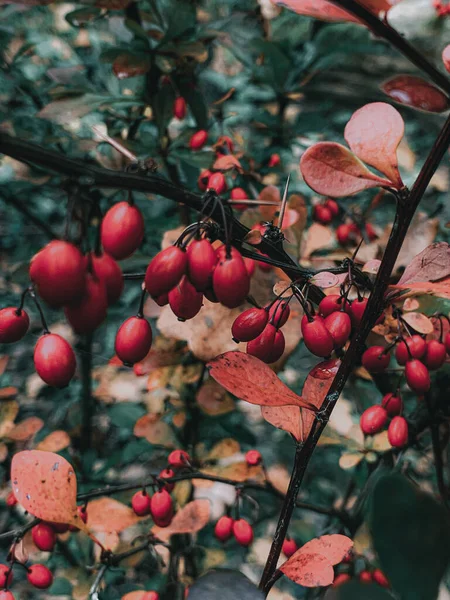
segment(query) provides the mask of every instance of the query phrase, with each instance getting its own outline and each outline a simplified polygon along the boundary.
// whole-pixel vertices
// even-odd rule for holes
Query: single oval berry
[[[157,492],[151,497],[150,504],[150,509],[152,517],[156,525],[160,527],[167,527],[170,523],[173,517],[173,503],[170,494],[164,489]]]
[[[364,411],[360,419],[360,425],[362,432],[366,435],[373,435],[381,431],[385,425],[388,419],[388,414],[386,410],[382,407],[378,405],[373,405]]]
[[[411,356],[413,358],[421,358],[425,354],[426,348],[426,342],[420,335],[414,335],[409,337],[404,341],[400,341],[396,346],[395,355],[397,362],[401,365],[405,365]]]
[[[279,165],[280,165],[281,161],[279,154],[275,153],[271,155],[268,162],[268,166],[271,167],[275,167]]]
[[[151,503],[150,497],[144,489],[135,493],[132,498],[131,503],[133,510],[137,516],[145,516],[150,514],[150,501]]]
[[[287,537],[286,537],[283,543],[282,547],[282,551],[287,558],[289,558],[297,551],[298,547],[294,539]]]
[[[12,491],[10,492],[9,492],[6,498],[6,502],[7,506],[12,507],[16,505],[18,503],[13,491]]]
[[[335,312],[341,311],[344,301],[340,294],[331,294],[324,297],[319,304],[318,309],[320,315],[324,318]],[[346,302],[346,308],[350,305]]]
[[[365,228],[366,233],[368,238],[371,242],[377,239],[379,237],[378,236],[374,227],[371,223],[366,223]]]
[[[13,594],[10,591],[6,590],[0,590],[0,600],[15,600],[15,598]]]
[[[38,374],[48,385],[61,388],[67,386],[75,373],[76,365],[75,355],[71,346],[65,339],[58,335],[49,333],[41,336],[36,345],[34,351],[34,364]]]
[[[351,321],[350,316],[345,312],[341,311],[339,312],[335,312],[327,316],[324,320],[325,327],[326,327],[333,339],[335,348],[340,348],[345,345],[349,338],[351,333]]]
[[[233,532],[233,528],[234,520],[230,517],[225,515],[219,518],[215,526],[214,531],[215,536],[219,541],[224,542],[228,540],[231,536]]]
[[[247,343],[246,349],[247,353],[259,359],[267,364],[274,362],[273,357],[273,351],[275,342],[275,338],[277,331],[275,327],[269,323],[260,335]]]
[[[379,569],[374,569],[373,573],[372,574],[373,580],[379,585],[386,588],[390,588],[390,584],[389,581],[383,572]]]
[[[424,354],[423,361],[429,370],[437,370],[445,363],[446,359],[446,349],[445,345],[437,340],[431,340],[427,343],[425,355]]]
[[[174,477],[175,473],[172,469],[166,468],[159,473],[158,478],[163,479],[170,479]],[[175,483],[173,483],[167,482],[169,483],[165,483],[164,488],[169,493],[171,493],[175,487]]]
[[[353,223],[349,224],[345,223],[338,226],[336,230],[336,236],[338,243],[344,246],[348,245],[351,242],[355,242],[356,238],[359,233],[359,228]]]
[[[254,307],[245,311],[238,316],[233,323],[231,331],[233,339],[237,342],[248,342],[258,337],[263,331],[267,324],[269,316],[269,312],[263,308],[258,308]]]
[[[424,394],[429,391],[431,384],[430,375],[426,366],[418,359],[412,359],[407,362],[405,368],[405,375],[406,381],[411,390],[420,395]]]
[[[347,573],[342,573],[335,576],[332,586],[334,588],[336,588],[350,581],[351,580],[351,576]]]
[[[387,412],[389,417],[397,416],[402,413],[403,407],[403,402],[401,397],[391,392],[387,394],[383,397],[381,405],[385,408]]]
[[[225,306],[229,308],[235,308],[241,305],[245,301],[250,289],[250,280],[245,263],[241,255],[235,248],[231,248],[229,258],[225,249],[218,253],[219,261],[213,273],[213,286],[214,292],[220,302]]]
[[[89,257],[91,265],[92,273],[96,279],[103,283],[106,289],[108,305],[115,303],[121,296],[124,286],[123,273],[118,263],[110,255],[105,252],[99,255],[92,252]]]
[[[173,312],[177,317],[179,321],[184,321],[192,318],[198,314],[202,306],[203,298],[203,294],[195,289],[186,276],[184,276],[178,285],[171,290],[168,295],[169,300],[169,304]]]
[[[215,172],[209,177],[207,188],[215,190],[218,195],[223,194],[227,189],[227,185],[225,177],[222,172]]]
[[[13,578],[13,572],[9,565],[0,564],[0,588],[4,588],[11,585]]]
[[[208,132],[205,130],[199,130],[192,135],[189,142],[189,147],[193,150],[199,150],[205,145],[208,138]]]
[[[190,456],[186,451],[182,450],[174,450],[169,454],[168,459],[168,465],[174,468],[180,468],[188,466],[190,462]]]
[[[152,342],[152,331],[150,323],[144,317],[135,316],[127,319],[120,327],[116,335],[115,344],[115,351],[119,359],[126,365],[132,365],[144,359],[147,355],[151,348]]]
[[[104,216],[101,225],[101,242],[104,250],[114,258],[118,260],[124,259],[130,256],[138,249],[142,242],[144,237],[145,229],[143,216],[141,212],[135,205],[130,205],[127,201],[122,201],[110,208]]]
[[[173,107],[173,113],[174,117],[180,120],[183,120],[186,116],[187,112],[187,108],[185,99],[181,96],[179,96],[175,99]]]
[[[188,260],[187,253],[183,250],[176,246],[170,246],[156,255],[148,265],[145,277],[145,288],[152,297],[158,297],[169,292],[178,284],[185,273],[186,273]]]
[[[373,582],[371,581],[373,581],[371,572],[367,570],[363,570],[359,575],[359,579],[361,583],[368,584]]]
[[[390,354],[384,352],[384,348],[381,346],[371,346],[363,353],[362,358],[362,365],[371,373],[379,373],[384,371],[388,367],[390,360]]]
[[[87,274],[85,291],[80,301],[76,304],[65,307],[64,312],[67,319],[75,332],[79,334],[88,333],[93,331],[103,323],[107,316],[107,312],[108,304],[106,288],[104,283],[90,274]]]
[[[314,206],[313,213],[313,219],[317,222],[325,225],[330,223],[333,219],[333,215],[331,211],[328,207],[323,204],[318,204]]]
[[[247,547],[253,542],[254,534],[252,526],[244,519],[239,519],[233,522],[233,534],[238,544],[244,547]]]
[[[14,307],[8,307],[0,310],[0,343],[11,343],[19,341],[27,333],[29,326],[29,318],[25,310]]]
[[[195,240],[187,247],[187,276],[197,291],[202,292],[212,286],[212,275],[218,259],[217,255],[208,239],[202,239],[200,240]]]
[[[277,329],[275,334],[273,346],[271,354],[271,363],[278,361],[282,356],[285,350],[285,338],[283,332],[279,329]]]
[[[235,201],[238,200],[244,200],[248,199],[248,195],[247,193],[243,188],[239,187],[236,187],[231,190],[230,197],[230,199]],[[237,203],[232,206],[238,210],[244,210],[248,207],[247,206],[246,204],[239,204]]]
[[[330,210],[332,214],[333,218],[334,217],[338,216],[339,212],[339,206],[336,201],[330,198],[327,198],[324,203],[324,206]]]
[[[79,302],[85,290],[85,277],[86,273],[85,260],[79,249],[71,243],[54,239],[35,255],[31,260],[29,273],[31,279],[36,285],[39,294],[46,303],[55,308]]]
[[[408,424],[405,418],[400,416],[395,416],[392,420],[388,428],[388,440],[392,447],[401,448],[405,446],[408,442],[408,438],[409,432]]]
[[[211,175],[212,174],[210,170],[206,169],[205,169],[203,170],[202,170],[197,180],[197,183],[199,190],[205,192],[208,186],[208,182]]]
[[[301,328],[305,345],[312,354],[321,357],[326,357],[330,355],[334,348],[334,340],[325,325],[324,319],[318,315],[313,316],[310,322],[305,314],[301,322]]]
[[[52,585],[53,581],[53,576],[51,572],[45,565],[39,564],[35,564],[28,569],[27,578],[30,584],[39,589],[47,589]]]
[[[56,533],[54,529],[49,523],[42,522],[37,525],[33,527],[31,531],[34,544],[42,551],[52,551],[56,543]]]
[[[256,450],[250,450],[246,453],[245,458],[248,466],[256,466],[262,463],[262,456],[260,452]]]
[[[269,321],[278,329],[285,325],[290,315],[290,309],[289,304],[287,300],[276,301],[270,308],[269,311]]]

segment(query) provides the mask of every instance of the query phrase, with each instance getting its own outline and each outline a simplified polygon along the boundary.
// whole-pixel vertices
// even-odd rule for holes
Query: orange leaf
[[[212,168],[216,170],[227,171],[236,168],[239,172],[243,172],[242,166],[238,159],[234,156],[230,154],[231,155],[223,155],[216,159]]]
[[[8,386],[0,389],[0,400],[4,400],[13,398],[18,394],[18,390],[17,388],[12,386]]]
[[[145,595],[148,593],[144,590],[140,590],[136,591],[133,591],[128,593],[123,596],[122,596],[121,600],[143,600]]]
[[[300,554],[296,553],[280,567],[280,571],[290,579],[296,583],[305,587],[311,587],[328,586],[334,581],[334,570],[327,558],[320,554]]]
[[[309,553],[320,554],[326,557],[331,564],[335,565],[341,562],[353,546],[353,541],[346,536],[338,534],[334,534],[330,535],[326,535],[313,539],[302,546],[296,553]],[[296,555],[294,554],[292,558]]]
[[[364,162],[380,171],[390,179],[395,187],[400,188],[404,186],[398,168],[397,149],[404,134],[404,122],[399,112],[390,105],[382,102],[376,102],[368,104],[355,112],[346,126],[344,136],[351,150]]]
[[[40,450],[53,452],[57,452],[62,450],[69,446],[71,441],[69,435],[65,431],[61,430],[56,430],[44,438],[36,447],[37,450]]]
[[[304,407],[313,410],[310,403],[290,390],[267,365],[255,357],[238,351],[231,351],[220,355],[207,364],[211,376],[228,391],[241,399],[253,404],[264,406],[272,406],[295,405]]]
[[[434,332],[434,327],[432,321],[425,315],[419,312],[409,312],[403,315],[403,320],[412,328],[419,333],[424,334],[430,334]]]
[[[370,171],[354,154],[343,145],[333,142],[319,142],[306,150],[300,161],[300,168],[305,181],[313,190],[322,195],[333,197],[350,196],[369,188],[380,186],[392,186],[391,182],[378,176]]]
[[[47,521],[65,523],[74,525],[81,529],[86,529],[78,514],[76,501],[77,487],[77,480],[73,468],[67,460],[57,454],[36,450],[19,452],[13,456],[11,472],[12,489],[17,500],[29,513],[36,517]]]
[[[176,438],[173,431],[167,423],[161,420],[160,415],[149,413],[141,417],[136,421],[133,432],[136,437],[142,437],[152,444],[162,445],[171,448],[175,447]]]
[[[205,527],[209,521],[210,517],[210,504],[208,500],[204,499],[199,499],[188,503],[176,513],[172,521],[168,527],[164,528],[160,528],[156,526],[152,527],[152,532],[162,540],[169,539],[172,534],[181,534],[196,533]]]
[[[89,522],[90,529],[97,532],[120,532],[137,523],[141,520],[134,512],[131,508],[120,502],[112,498],[106,497],[102,497],[90,501],[88,506]]]
[[[44,426],[44,422],[40,418],[36,417],[30,417],[16,425],[8,432],[8,436],[11,440],[16,441],[25,441],[31,439]]]
[[[441,90],[422,78],[409,75],[398,75],[388,80],[382,84],[381,89],[391,98],[397,102],[423,111],[440,113],[446,111],[449,107],[449,102],[446,96]]]
[[[263,418],[272,425],[289,433],[298,441],[302,441],[302,415],[300,407],[296,406],[278,406],[274,407],[270,406],[262,406],[261,411]]]

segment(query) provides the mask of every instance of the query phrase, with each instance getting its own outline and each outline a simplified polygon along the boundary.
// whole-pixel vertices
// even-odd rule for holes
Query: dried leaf
[[[64,449],[70,445],[71,441],[69,436],[66,431],[60,430],[56,430],[51,433],[42,440],[36,447],[37,450],[52,452],[58,452]]]
[[[408,266],[416,255],[423,250],[433,242],[436,236],[439,226],[439,220],[436,218],[430,219],[429,216],[422,212],[416,214],[406,236],[396,262],[395,269]],[[389,226],[383,236],[386,241],[391,228]],[[384,245],[383,239],[379,242]]]
[[[364,458],[364,454],[360,453],[345,453],[340,456],[339,462],[339,466],[344,470],[348,470],[353,468],[359,464],[362,460]]]
[[[298,441],[302,441],[302,415],[300,407],[296,406],[278,406],[274,407],[268,406],[261,406],[261,412],[264,419],[275,427],[283,430],[289,433]]]
[[[216,416],[226,414],[233,410],[236,405],[231,397],[214,379],[211,378],[206,380],[197,393],[196,399],[198,404],[203,412],[212,416]]]
[[[84,116],[93,111],[107,101],[107,96],[103,97],[88,93],[81,96],[71,97],[53,101],[46,105],[36,116],[64,125]]]
[[[362,268],[362,271],[368,273],[373,274],[377,274],[380,266],[381,265],[381,261],[377,259],[373,259],[366,262]]]
[[[77,480],[73,468],[67,460],[57,454],[36,450],[19,452],[12,457],[11,474],[12,487],[15,497],[25,510],[34,516],[47,521],[65,523],[74,525],[81,529],[86,529],[79,516],[76,503],[77,487]]]
[[[240,162],[234,155],[229,154],[227,155],[222,155],[217,158],[214,163],[213,169],[223,171],[227,171],[235,168],[241,173],[244,171]]]
[[[267,365],[255,357],[238,351],[231,351],[217,357],[207,364],[211,376],[228,391],[241,399],[253,404],[264,406],[272,406],[295,405],[314,410],[310,402],[299,396],[287,387]]]
[[[339,285],[339,281],[338,277],[334,274],[329,272],[324,271],[316,274],[310,281],[312,284],[324,289],[330,288]]]
[[[397,149],[404,134],[404,122],[399,112],[390,105],[382,102],[369,103],[355,112],[346,126],[344,136],[351,150],[363,161],[384,174],[393,184],[397,189],[404,186],[398,168]]]
[[[279,296],[284,298],[288,298],[292,296],[293,295],[293,291],[291,287],[290,286],[290,282],[286,281],[287,280],[283,280],[278,282],[273,286],[273,293],[275,296]]]
[[[313,223],[308,229],[302,244],[301,255],[303,259],[308,259],[315,251],[324,249],[334,243],[335,239],[334,235],[330,227],[317,223]]]
[[[188,503],[184,507],[177,511],[172,521],[168,527],[164,528],[160,528],[156,526],[152,527],[152,531],[159,539],[168,540],[172,534],[190,534],[198,532],[208,524],[210,517],[210,504],[208,500],[204,499],[199,499]]]
[[[138,523],[140,519],[131,508],[120,502],[110,497],[100,497],[89,502],[89,526],[92,531],[99,532],[120,532]]]
[[[234,455],[240,452],[240,445],[235,439],[231,438],[225,438],[216,444],[207,455],[206,458],[209,460],[220,460]]]
[[[397,102],[423,111],[440,113],[446,111],[449,107],[449,102],[445,94],[437,87],[420,77],[408,75],[398,75],[388,80],[382,84],[381,89],[391,98]]]
[[[16,387],[10,386],[6,386],[8,387],[0,388],[0,400],[4,400],[11,399],[17,396],[17,395],[19,391]]]
[[[136,421],[133,432],[136,437],[144,437],[150,444],[161,445],[170,448],[174,448],[177,443],[176,437],[170,426],[166,422],[162,421],[160,415],[150,413],[141,417]]]
[[[36,433],[44,426],[44,421],[37,417],[30,417],[16,425],[8,432],[8,436],[11,440],[19,442],[20,441],[25,441],[33,438]]]
[[[305,181],[313,190],[319,194],[335,198],[353,195],[363,190],[379,186],[392,186],[389,181],[380,177],[368,170],[366,166],[349,150],[343,145],[333,142],[319,142],[306,150],[300,161],[300,168]]]
[[[412,260],[407,266],[403,274],[397,285],[406,285],[415,282],[419,282],[436,281],[444,278],[450,275],[450,245],[444,241],[432,244],[426,248],[416,256]]]
[[[148,72],[150,68],[150,62],[146,56],[139,56],[132,54],[125,53],[117,57],[113,62],[112,69],[115,76],[119,79],[124,79],[142,75]]]
[[[434,296],[447,299],[450,299],[450,276],[448,278],[439,282],[416,282],[402,286],[398,285],[390,286],[390,289],[404,289],[408,297],[425,295]]]
[[[14,400],[9,401],[4,401],[0,403],[0,438],[5,437],[8,433],[14,426],[14,421],[18,413],[19,409],[19,404]]]
[[[425,315],[421,313],[417,312],[409,312],[403,315],[403,320],[411,327],[417,332],[425,335],[433,333],[434,327],[432,321]]]

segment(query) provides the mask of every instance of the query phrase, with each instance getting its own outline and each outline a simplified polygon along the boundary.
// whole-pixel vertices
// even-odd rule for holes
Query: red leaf
[[[320,408],[321,405],[331,386],[333,380],[340,366],[340,361],[334,358],[333,360],[323,361],[311,370],[307,377],[302,390],[302,396],[316,408]],[[309,412],[304,412],[302,415],[302,427],[303,431],[302,435],[302,439],[306,439],[313,424],[314,420],[314,414]]]
[[[450,299],[450,277],[447,278],[438,282],[416,282],[404,285],[398,285],[390,286],[390,289],[404,289],[407,293],[402,297],[429,295],[447,299]]]
[[[391,182],[380,177],[371,172],[352,152],[342,145],[334,142],[319,142],[305,151],[300,162],[300,169],[307,184],[318,193],[325,196],[338,197],[349,196],[366,189],[379,186],[392,186]]]
[[[206,526],[210,519],[210,502],[206,499],[199,499],[188,503],[176,513],[172,521],[168,527],[164,528],[160,528],[156,526],[152,527],[152,532],[159,538],[163,540],[168,540],[172,534],[190,534],[198,532]]]
[[[12,488],[16,498],[23,508],[36,517],[48,521],[72,524],[81,529],[86,529],[78,514],[76,501],[77,487],[77,481],[73,468],[67,460],[57,454],[36,450],[19,452],[13,456],[11,471]]]
[[[261,406],[261,412],[264,419],[275,427],[292,434],[296,441],[303,441],[302,414],[300,407],[296,406],[278,406],[274,407],[270,406]]]
[[[231,351],[220,355],[207,364],[211,376],[228,391],[241,399],[253,404],[264,406],[272,406],[295,405],[314,410],[311,404],[288,388],[267,365],[255,357],[238,351]]]
[[[432,84],[419,77],[407,75],[400,75],[394,77],[383,83],[381,89],[390,97],[398,103],[410,106],[420,110],[440,113],[446,111],[449,107],[449,102],[445,94]]]
[[[150,62],[144,57],[140,57],[130,54],[122,54],[115,59],[112,66],[112,70],[118,79],[123,79],[133,77],[147,73],[150,68]]]
[[[356,18],[346,11],[325,0],[273,0],[275,4],[285,7],[299,14],[309,16],[328,21],[346,21],[359,22]],[[382,11],[387,11],[392,6],[400,0],[360,0],[360,3],[376,14]]]
[[[436,281],[444,278],[450,275],[450,245],[445,242],[438,242],[430,245],[412,259],[411,263],[407,266],[397,285],[406,285],[415,282],[423,282]]]
[[[381,102],[375,102],[367,105],[355,112],[345,128],[345,138],[352,151],[364,162],[380,171],[390,179],[395,187],[400,188],[404,186],[398,170],[397,148],[404,134],[404,122],[399,112],[388,104]]]
[[[446,69],[450,74],[450,44],[444,48],[442,55],[443,62]]]
[[[218,170],[226,171],[235,168],[240,172],[244,172],[242,166],[238,159],[234,156],[230,154],[231,155],[223,155],[218,157],[214,163],[213,169]]]
[[[353,541],[346,536],[338,534],[334,534],[330,535],[326,535],[313,539],[302,546],[297,552],[300,553],[311,553],[320,554],[327,558],[329,562],[333,565],[340,563],[353,546]],[[292,558],[296,555],[294,554]]]

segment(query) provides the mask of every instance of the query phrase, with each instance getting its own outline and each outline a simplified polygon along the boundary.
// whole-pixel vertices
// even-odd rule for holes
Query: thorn
[[[107,143],[108,143],[124,156],[130,160],[134,162],[138,162],[137,157],[122,145],[118,142],[109,136],[105,134],[96,126],[92,126],[92,129],[97,136]]]
[[[282,202],[280,210],[278,222],[278,226],[281,232],[283,223],[285,211],[287,203],[289,185],[291,176],[289,173],[286,183],[283,195]]]
[[[351,260],[353,263],[359,250],[361,246],[364,241],[364,239],[362,236],[358,244],[358,245],[354,251],[352,256]]]

